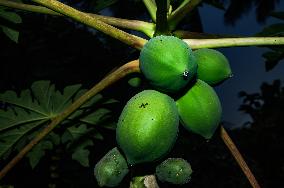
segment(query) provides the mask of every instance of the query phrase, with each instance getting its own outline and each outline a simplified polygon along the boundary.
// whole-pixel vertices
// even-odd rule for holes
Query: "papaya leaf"
[[[18,24],[22,23],[22,19],[21,18],[18,14],[14,12],[6,11],[5,9],[1,8],[0,9],[0,18],[2,18],[14,24]],[[18,31],[13,28],[9,27],[5,25],[0,25],[0,27],[6,36],[10,38],[13,41],[17,43],[18,43],[19,33],[19,31]]]
[[[3,10],[5,9],[0,9],[0,17],[1,17],[7,20],[16,24],[21,23],[22,23],[22,20],[20,16],[16,13],[8,11]]]
[[[29,159],[30,164],[33,169],[36,165],[37,165],[40,160],[45,154],[45,150],[52,150],[53,148],[53,144],[52,142],[48,140],[45,140],[41,142],[34,147],[27,155],[27,156]]]
[[[0,28],[2,28],[2,30],[6,36],[16,43],[18,43],[19,36],[19,32],[18,31],[8,27],[1,25],[0,24]]]
[[[72,159],[78,161],[82,166],[87,167],[89,166],[89,156],[90,152],[89,151],[86,147],[94,145],[93,141],[92,141],[89,139],[86,140],[82,143],[76,147],[72,155]]]
[[[62,142],[63,143],[67,143],[67,148],[72,154],[72,159],[78,161],[81,165],[86,167],[89,166],[89,150],[85,147],[91,146],[95,143],[90,139],[89,134],[92,130],[93,133],[94,129],[92,128],[88,128],[86,124],[82,124],[78,126],[74,126],[67,128],[61,138]],[[95,135],[96,138],[102,138],[100,134],[96,131],[97,132],[94,134],[91,135]]]
[[[1,106],[0,111],[0,159],[6,159],[12,151],[20,150],[37,134],[40,129],[55,117],[61,113],[79,97],[87,91],[85,89],[81,89],[81,85],[73,85],[65,87],[62,92],[56,89],[55,86],[48,81],[38,81],[33,83],[29,89],[23,90],[18,94],[13,91],[7,91],[3,93],[0,93],[0,102]],[[86,147],[88,145],[82,145],[82,138],[86,137],[86,139],[103,139],[102,135],[93,127],[88,128],[86,124],[91,125],[99,124],[108,119],[111,111],[105,108],[97,107],[97,103],[103,99],[103,95],[99,94],[92,98],[62,123],[65,126],[69,126],[62,135],[58,135],[53,132],[48,135],[44,140],[34,147],[32,151],[28,155],[32,168],[36,166],[40,160],[45,154],[46,150],[50,150],[60,143],[66,144],[67,149],[70,147],[72,152],[78,152],[74,155],[74,159],[78,160],[83,166],[88,164],[87,160],[88,154]],[[109,99],[105,101],[109,101],[111,103],[116,100]]]

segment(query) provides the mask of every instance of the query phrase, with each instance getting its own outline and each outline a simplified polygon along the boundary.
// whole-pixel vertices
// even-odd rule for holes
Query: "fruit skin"
[[[207,139],[209,139],[212,137],[220,122],[222,113],[222,109],[221,104],[217,95],[213,88],[203,81],[198,79],[194,85],[182,96],[176,102],[178,109],[181,122],[184,127],[188,130],[198,134],[202,136]]]
[[[141,71],[149,82],[158,90],[170,93],[174,93],[178,91],[186,85],[189,81],[195,77],[197,70],[197,64],[195,59],[189,46],[185,42],[178,38],[173,36],[158,36],[149,40],[144,46],[141,51],[139,59],[140,63],[140,67]]]
[[[178,133],[179,118],[176,105],[173,99],[167,95],[154,90],[144,90],[134,96],[128,101],[119,118],[116,133],[116,139],[118,144],[126,156],[128,163],[132,165],[145,162],[150,162],[159,159],[168,153],[175,143]]]
[[[220,52],[216,50],[212,49],[198,49],[193,52],[194,56],[195,56],[198,67],[197,74],[197,78],[202,80],[209,84],[210,85],[214,85],[218,84],[232,76],[232,72],[227,58]]]
[[[190,181],[192,172],[193,172],[190,164],[185,160],[181,158],[168,158],[168,159],[164,161],[159,165],[156,168],[156,175],[160,181],[164,182],[168,182],[173,184],[177,184],[180,185],[188,183]]]
[[[100,187],[101,186],[114,187],[118,185],[129,171],[128,168],[127,163],[125,159],[116,147],[115,147],[106,154],[96,165],[94,171],[94,173]]]

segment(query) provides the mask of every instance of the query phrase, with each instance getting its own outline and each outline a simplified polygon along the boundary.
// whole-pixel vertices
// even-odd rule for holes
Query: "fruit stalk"
[[[99,20],[95,18],[94,18],[90,15],[83,12],[77,10],[56,0],[32,0],[32,1],[40,4],[49,8],[53,10],[69,17],[88,26],[92,27],[125,43],[126,44],[131,46],[137,49],[141,49],[146,42],[147,40],[144,39],[130,34],[118,29]]]
[[[260,188],[260,186],[257,181],[255,177],[249,168],[247,164],[241,154],[232,140],[222,125],[221,128],[221,137],[224,142],[237,162],[238,164],[241,168],[243,172],[249,181],[252,187],[255,188]]]
[[[168,7],[168,1],[164,0],[156,0],[157,7],[156,18],[156,29],[154,35],[154,36],[165,35],[170,35],[168,24],[167,17]]]
[[[38,133],[34,139],[29,143],[0,171],[0,180],[26,155],[29,151],[47,135],[59,124],[75,111],[77,109],[86,102],[98,93],[109,86],[130,73],[139,72],[139,62],[138,60],[134,60],[122,66],[112,73],[107,76],[92,88],[88,91],[85,93],[60,114],[53,119],[42,131]]]

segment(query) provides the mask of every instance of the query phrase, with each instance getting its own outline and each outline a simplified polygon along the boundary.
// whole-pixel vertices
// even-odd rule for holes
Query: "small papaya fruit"
[[[118,150],[116,147],[111,150],[95,165],[94,172],[95,176],[100,187],[105,186],[109,187],[113,187],[118,186],[128,172],[129,172],[126,160]]]
[[[192,51],[188,45],[182,40],[176,37],[172,36],[158,36],[149,40],[144,46],[141,51],[139,59],[140,64],[139,64],[141,71],[148,81],[158,90],[168,93],[175,93],[186,85],[196,74],[197,68],[197,64],[193,55]]]
[[[220,122],[222,113],[222,109],[221,104],[217,95],[213,88],[209,85],[203,81],[198,79],[194,85],[182,96],[176,102],[178,108],[180,119],[182,124],[186,129],[198,134],[202,136],[207,139],[209,139],[212,137]]]
[[[202,80],[209,84],[210,85],[215,85],[227,79],[232,76],[232,72],[229,63],[228,59],[220,52],[216,50],[212,49],[198,49],[193,52],[194,56],[195,56],[198,67],[197,74],[197,78]]]
[[[168,158],[159,165],[156,168],[156,175],[158,179],[162,182],[166,182],[179,185],[185,184],[189,182],[191,178],[192,170],[190,163],[189,163],[185,160],[181,158]]]
[[[167,95],[154,90],[144,90],[131,98],[125,106],[119,118],[116,130],[116,139],[119,146],[123,151],[126,156],[128,163],[132,165],[145,162],[150,162],[159,159],[170,151],[176,140],[178,132],[179,117],[176,105],[173,99]]]

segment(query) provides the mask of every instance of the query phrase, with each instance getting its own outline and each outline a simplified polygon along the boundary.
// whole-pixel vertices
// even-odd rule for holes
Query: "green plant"
[[[100,117],[108,114],[109,110],[94,110],[90,101],[97,100],[95,96],[104,89],[129,74],[135,72],[139,72],[139,62],[135,60],[124,65],[104,78],[104,79],[88,91],[81,91],[78,86],[66,87],[67,91],[60,94],[51,86],[45,82],[41,82],[32,86],[31,90],[25,91],[19,96],[11,91],[1,94],[0,102],[8,105],[5,109],[1,109],[0,129],[1,141],[0,145],[1,149],[1,158],[6,159],[9,155],[11,151],[20,151],[0,172],[0,178],[3,178],[9,170],[15,166],[24,156],[28,155],[32,166],[36,165],[40,157],[44,155],[45,150],[49,150],[56,146],[60,137],[62,142],[72,153],[73,158],[79,160],[81,164],[87,166],[88,152],[87,148],[93,144],[85,135],[100,137],[98,133],[93,127],[91,128],[87,125],[97,124]],[[242,46],[269,45],[284,45],[284,38],[278,36],[268,37],[272,36],[266,32],[254,37],[225,37],[205,34],[206,38],[198,37],[190,32],[177,30],[177,26],[187,13],[193,10],[202,0],[183,0],[174,10],[169,1],[149,0],[143,0],[152,19],[153,23],[135,20],[130,20],[103,16],[90,13],[85,13],[55,0],[31,0],[41,6],[21,3],[20,1],[0,0],[1,11],[0,16],[7,20],[17,24],[22,21],[14,13],[10,8],[57,16],[62,16],[71,18],[74,20],[96,29],[130,46],[140,50],[147,41],[146,39],[130,34],[115,27],[117,27],[139,31],[151,38],[155,35],[175,35],[182,39],[193,49]],[[251,183],[255,187],[260,187],[239,154],[234,147],[232,154],[240,162],[240,165]],[[17,42],[18,33],[6,26],[1,25],[2,29],[8,37]],[[225,130],[221,128],[221,136],[229,148],[233,148],[234,144],[230,140]],[[72,148],[74,142],[79,141],[77,147]],[[278,54],[281,50],[272,49]],[[59,124],[61,129],[56,129]],[[266,53],[266,58],[270,55]],[[49,100],[49,96],[54,96]]]

